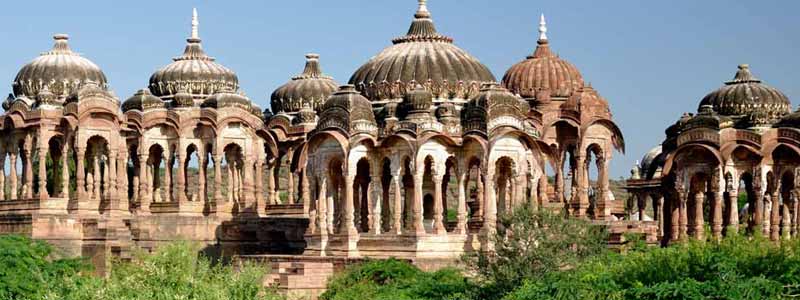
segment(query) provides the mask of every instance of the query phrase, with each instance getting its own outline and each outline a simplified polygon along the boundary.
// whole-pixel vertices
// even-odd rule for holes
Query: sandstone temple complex
[[[609,187],[608,165],[616,151],[624,151],[624,136],[613,120],[608,101],[586,83],[577,67],[558,56],[547,35],[545,19],[541,16],[537,45],[499,79],[476,58],[454,44],[454,39],[437,31],[425,0],[420,0],[408,31],[356,69],[345,85],[322,73],[320,55],[306,54],[305,68],[271,93],[269,110],[260,108],[241,92],[236,73],[203,52],[196,11],[184,52],[153,73],[141,90],[121,101],[111,90],[102,69],[70,48],[68,35],[54,35],[54,47],[20,68],[0,120],[0,233],[20,233],[55,244],[69,254],[91,257],[101,270],[110,257],[128,257],[132,248],[153,249],[172,240],[192,240],[206,246],[205,251],[224,257],[239,256],[287,262],[323,262],[327,260],[397,257],[414,261],[448,261],[466,252],[492,250],[491,236],[501,215],[522,206],[584,218],[608,227],[614,239],[628,232],[641,234],[654,243],[703,236],[706,224],[717,237],[730,230],[762,231],[776,238],[795,234],[798,225],[797,168],[800,163],[800,113],[792,114],[788,97],[757,80],[743,64],[733,80],[701,100],[697,114],[686,114],[666,131],[666,140],[633,169],[627,188],[637,201],[626,208],[626,199],[616,199]],[[746,196],[746,208],[739,206],[740,192]]]

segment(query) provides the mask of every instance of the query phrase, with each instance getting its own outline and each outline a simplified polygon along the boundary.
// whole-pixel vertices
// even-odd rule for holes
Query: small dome
[[[204,98],[219,91],[237,91],[239,87],[238,78],[234,72],[226,67],[216,62],[214,58],[207,55],[202,49],[201,40],[197,34],[197,16],[195,10],[192,22],[192,36],[188,39],[184,52],[181,56],[173,58],[173,62],[152,74],[149,81],[149,87],[153,95],[166,98],[171,98],[179,91],[184,89],[195,98]]]
[[[131,97],[123,102],[122,107],[122,111],[125,112],[132,110],[137,110],[142,111],[149,108],[163,108],[165,104],[161,99],[152,95],[148,89],[140,89]]]
[[[800,129],[800,109],[799,107],[796,111],[783,117],[776,123],[774,127],[783,128],[795,128]]]
[[[307,103],[316,111],[320,111],[324,102],[337,88],[337,83],[329,76],[323,75],[319,61],[319,55],[315,54],[307,54],[305,67],[303,73],[294,77],[288,82],[274,91],[271,95],[271,106],[274,111],[281,112],[291,113],[300,111]]]
[[[355,85],[368,98],[373,101],[401,99],[407,90],[414,89],[418,82],[433,93],[434,99],[467,99],[477,93],[481,83],[495,81],[495,78],[487,67],[468,53],[454,45],[452,39],[438,33],[427,9],[425,0],[420,0],[419,8],[406,35],[393,40],[393,45],[385,49],[359,68],[350,78],[349,83]]]
[[[487,133],[487,123],[492,123],[494,127],[505,126],[511,126],[520,129],[524,128],[523,121],[530,108],[526,101],[513,94],[506,89],[496,83],[484,84],[479,94],[470,100],[464,108],[463,117],[463,123],[465,128],[465,132],[474,130]],[[491,120],[499,120],[496,122],[488,122]]]
[[[739,68],[733,80],[726,82],[724,86],[704,97],[700,103],[700,107],[710,104],[718,114],[726,116],[737,117],[748,126],[771,124],[785,115],[791,112],[791,105],[789,99],[780,91],[765,84],[760,80],[753,76],[748,65],[742,64]]]
[[[58,34],[54,36],[55,42],[52,50],[45,52],[21,68],[14,80],[12,87],[15,96],[33,98],[37,96],[41,90],[45,88],[57,97],[64,98],[76,91],[80,86],[88,82],[95,82],[104,89],[108,88],[106,77],[99,67],[89,60],[72,51],[68,44],[68,36],[64,34]]]
[[[663,149],[661,145],[658,145],[647,152],[643,157],[639,164],[640,174],[644,179],[650,179],[662,176],[658,170],[663,164],[666,157],[662,155]]]
[[[377,123],[370,102],[357,91],[353,85],[344,85],[336,92],[329,97],[324,103],[317,128],[320,130],[331,128],[337,128],[342,130],[351,134],[362,133],[377,134]]]
[[[540,23],[540,35],[535,52],[525,60],[514,65],[503,76],[502,85],[513,93],[518,94],[525,98],[535,98],[540,101],[545,101],[548,99],[538,99],[545,97],[568,97],[585,85],[582,75],[574,65],[558,57],[550,48],[546,33],[544,17],[542,15]],[[549,93],[545,96],[540,96],[538,92]]]
[[[717,114],[711,105],[702,105],[697,114],[687,121],[686,121],[681,130],[686,131],[696,128],[706,128],[716,130],[728,127],[732,124],[730,118]]]
[[[406,93],[403,99],[403,108],[407,114],[405,119],[415,121],[426,121],[431,119],[431,108],[433,105],[433,95],[421,85],[417,84],[414,89]]]
[[[236,92],[228,91],[221,91],[208,97],[201,105],[200,107],[211,108],[238,107],[250,111],[252,107],[250,100],[245,96],[240,93]],[[260,115],[260,108],[259,113]]]

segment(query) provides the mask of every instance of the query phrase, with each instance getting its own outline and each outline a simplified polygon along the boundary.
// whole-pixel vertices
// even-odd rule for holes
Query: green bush
[[[332,278],[327,287],[327,291],[319,297],[324,300],[355,300],[359,299],[382,300],[403,300],[407,299],[424,300],[428,299],[435,300],[441,300],[472,299],[467,295],[473,288],[461,272],[455,269],[444,269],[434,272],[424,272],[406,262],[394,259],[369,261],[353,266]]]
[[[464,257],[466,264],[477,274],[477,278],[483,285],[483,297],[498,297],[510,292],[527,280],[535,280],[549,273],[578,266],[588,259],[607,252],[606,241],[606,232],[602,226],[595,226],[584,220],[568,218],[545,211],[535,212],[525,208],[519,208],[509,215],[501,217],[497,232],[493,239],[495,251],[493,253],[479,252],[469,254]]]
[[[92,279],[88,276],[82,275],[91,272],[91,266],[81,259],[53,259],[53,247],[45,242],[32,240],[26,237],[14,235],[1,235],[0,240],[0,299],[57,299],[59,295],[69,294],[82,287],[91,283]]]

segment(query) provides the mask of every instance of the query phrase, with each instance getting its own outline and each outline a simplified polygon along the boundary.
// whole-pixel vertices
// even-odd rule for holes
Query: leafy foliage
[[[500,218],[500,225],[494,238],[494,253],[479,252],[465,256],[465,260],[485,286],[486,297],[505,294],[523,283],[526,279],[535,280],[549,273],[579,265],[587,259],[607,251],[604,227],[590,225],[588,221],[570,218],[544,211],[534,212],[525,208],[521,208],[510,214]]]
[[[0,236],[0,299],[55,299],[54,295],[61,295],[70,293],[75,289],[90,283],[91,279],[82,275],[91,271],[91,266],[81,259],[50,259],[54,249],[47,243],[40,241],[35,241],[25,237],[13,235]]]
[[[467,295],[473,288],[464,276],[457,269],[444,269],[434,272],[424,272],[406,262],[394,259],[378,261],[370,261],[351,267],[332,278],[325,293],[321,295],[320,299],[327,300],[352,300],[361,299],[394,300],[416,299],[421,300],[429,299],[433,300],[448,299],[452,300],[461,299],[473,299]]]

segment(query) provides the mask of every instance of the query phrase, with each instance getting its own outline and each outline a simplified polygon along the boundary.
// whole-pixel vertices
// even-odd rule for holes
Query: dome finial
[[[191,38],[194,39],[199,39],[198,25],[199,25],[197,10],[196,8],[193,8],[192,18],[191,25]]]
[[[429,13],[426,3],[427,5],[427,0],[418,0],[418,9],[415,15],[416,18],[430,18],[430,11]]]
[[[539,31],[539,39],[540,41],[544,41],[548,39],[546,34],[547,32],[546,22],[544,14],[541,14],[540,19],[538,31]]]

